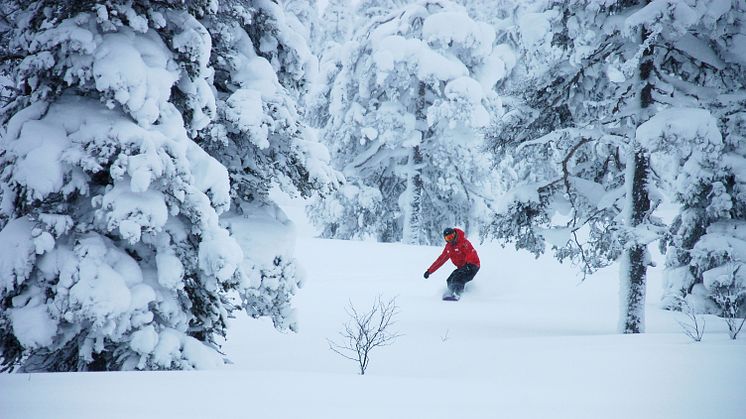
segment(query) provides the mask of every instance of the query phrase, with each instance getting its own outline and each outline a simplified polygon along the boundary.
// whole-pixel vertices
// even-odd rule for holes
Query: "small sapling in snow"
[[[341,340],[337,342],[328,339],[330,349],[344,358],[354,361],[358,364],[360,374],[364,376],[370,361],[370,354],[374,348],[390,345],[397,338],[402,336],[390,329],[394,324],[394,318],[399,312],[395,297],[385,303],[379,294],[369,312],[361,313],[350,301],[347,308],[348,320],[344,326],[344,331],[340,332]]]
[[[705,329],[705,319],[697,314],[695,308],[687,301],[683,298],[679,297],[681,304],[682,313],[686,315],[686,321],[678,321],[678,323],[681,327],[683,332],[695,342],[701,342]]]
[[[735,340],[746,322],[746,287],[741,286],[735,279],[731,284],[716,287],[713,291],[713,298],[722,309],[721,317],[724,319],[728,327],[729,335],[731,339]]]

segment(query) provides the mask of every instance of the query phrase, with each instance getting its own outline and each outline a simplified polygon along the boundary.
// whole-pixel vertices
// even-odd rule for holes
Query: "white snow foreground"
[[[741,419],[746,406],[743,390],[746,383],[746,337],[730,341],[721,320],[708,315],[706,335],[701,343],[691,343],[676,323],[684,315],[658,309],[662,281],[660,267],[650,273],[646,334],[616,335],[618,281],[614,267],[601,271],[580,285],[572,268],[491,245],[477,246],[484,266],[459,303],[442,302],[439,298],[451,266],[447,265],[425,281],[421,274],[438,254],[440,248],[313,239],[299,239],[296,253],[308,279],[295,299],[300,321],[299,333],[278,334],[269,320],[235,319],[225,349],[235,364],[208,371],[170,372],[0,374],[0,415],[3,419],[66,418],[352,418],[576,418]],[[335,339],[346,319],[345,307],[349,302],[366,311],[379,293],[385,299],[396,297],[400,310],[395,327],[403,336],[374,353],[366,376],[357,375],[355,364],[329,351],[326,338]]]

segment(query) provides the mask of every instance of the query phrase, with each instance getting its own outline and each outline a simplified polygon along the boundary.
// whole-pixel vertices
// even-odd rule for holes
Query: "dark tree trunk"
[[[622,288],[622,315],[620,321],[620,328],[622,333],[644,333],[644,322],[646,283],[646,274],[648,263],[647,243],[633,243],[627,250],[622,262],[628,265],[623,267]],[[638,148],[635,140],[634,160],[629,164],[634,164],[632,179],[626,179],[632,183],[631,195],[628,199],[629,204],[628,228],[633,229],[647,221],[651,205],[648,188],[648,181],[650,165],[649,158],[645,151]],[[653,67],[652,45],[644,50],[639,67],[639,77],[642,87],[640,93],[640,116],[638,120],[638,125],[648,118],[648,109],[653,104],[651,75]],[[644,27],[641,32],[641,43],[645,43],[651,33]]]
[[[410,226],[413,234],[412,239],[415,244],[425,244],[423,239],[427,236],[423,232],[422,212],[423,208],[422,202],[423,184],[420,166],[422,165],[423,159],[420,146],[415,146],[413,152],[413,163],[416,168],[412,178],[412,185],[413,187],[411,205],[411,217]]]
[[[409,218],[404,222],[404,241],[413,244],[426,244],[427,235],[422,231],[423,227],[422,216],[423,207],[422,203],[423,187],[423,182],[421,172],[421,167],[424,161],[421,148],[419,145],[413,148],[410,163],[413,173],[409,174],[408,185],[411,195],[410,206],[405,212],[405,216]],[[426,85],[420,81],[418,88],[418,94],[415,113],[418,124],[426,125]],[[422,143],[425,143],[428,130],[423,128],[422,137]]]
[[[627,277],[622,279],[626,284],[622,284],[623,296],[623,314],[621,329],[622,333],[644,333],[644,319],[646,284],[646,271],[648,265],[646,243],[634,243],[627,251],[626,263],[629,263],[624,272]],[[634,160],[635,168],[632,183],[632,194],[631,201],[632,207],[630,211],[629,227],[633,228],[645,222],[651,206],[647,188],[647,182],[649,170],[649,159],[642,151],[637,151]]]

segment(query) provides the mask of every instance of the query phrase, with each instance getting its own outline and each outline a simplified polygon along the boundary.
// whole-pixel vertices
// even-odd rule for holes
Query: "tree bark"
[[[619,328],[621,333],[642,333],[645,329],[645,315],[646,277],[649,258],[647,243],[640,243],[635,236],[634,242],[628,245],[622,258],[622,263],[620,291],[620,303],[621,311]],[[649,158],[645,151],[640,148],[633,132],[632,137],[632,149],[629,164],[634,165],[627,172],[628,193],[627,202],[627,226],[631,231],[648,220],[651,205],[648,188],[648,182],[650,165]],[[644,51],[639,66],[639,80],[641,85],[640,96],[640,112],[636,125],[638,126],[649,117],[649,109],[653,103],[651,74],[653,67],[652,46],[648,46]],[[644,45],[650,35],[649,29],[643,27],[641,31],[641,44]],[[645,0],[646,5],[650,0]]]
[[[409,173],[407,176],[407,188],[405,193],[409,194],[409,202],[406,203],[407,207],[403,209],[405,218],[404,222],[403,241],[409,244],[426,244],[427,235],[423,231],[422,218],[423,204],[422,206],[423,184],[421,169],[424,160],[421,147],[420,145],[415,145],[412,150],[409,161]],[[415,113],[418,123],[421,127],[426,127],[426,86],[424,82],[419,82]],[[423,128],[421,144],[425,143],[427,134],[429,130]]]
[[[423,163],[422,154],[419,146],[415,146],[412,152],[410,160],[412,163],[411,168],[411,172],[408,176],[407,188],[410,198],[408,205],[404,242],[410,244],[425,244],[423,239],[425,236],[422,231],[422,198],[423,182],[421,176],[419,166]]]
[[[643,333],[645,326],[645,315],[646,274],[648,263],[648,252],[646,243],[635,242],[626,249],[622,259],[621,292],[621,300],[620,333]],[[627,222],[628,228],[633,229],[646,221],[651,206],[647,186],[649,170],[649,161],[644,152],[639,150],[634,153],[634,169],[632,173],[632,179],[626,180],[631,183],[631,195],[628,199],[629,211]]]

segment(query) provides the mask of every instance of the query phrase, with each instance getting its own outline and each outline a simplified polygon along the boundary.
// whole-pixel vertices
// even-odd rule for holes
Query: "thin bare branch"
[[[682,311],[687,317],[687,321],[677,321],[683,332],[695,342],[701,342],[705,329],[705,319],[700,317],[692,306],[684,298],[678,297],[681,303]]]
[[[373,349],[377,347],[390,345],[400,334],[391,331],[391,326],[395,324],[394,318],[399,312],[395,299],[384,302],[379,295],[370,310],[364,313],[359,312],[350,301],[345,310],[349,318],[344,326],[344,330],[340,332],[341,342],[337,342],[327,339],[330,349],[344,358],[354,361],[358,364],[360,374],[364,376],[370,361],[370,355]]]

